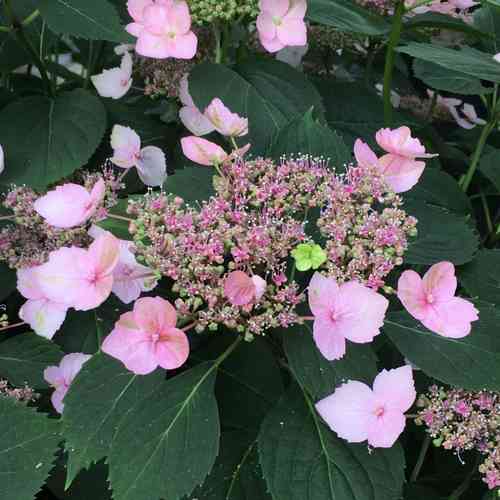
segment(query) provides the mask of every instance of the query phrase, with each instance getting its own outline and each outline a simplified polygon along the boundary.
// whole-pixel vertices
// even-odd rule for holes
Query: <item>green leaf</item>
[[[308,19],[316,23],[322,24],[336,28],[340,31],[357,33],[369,35],[384,35],[390,32],[391,26],[389,22],[381,16],[348,0],[309,0],[307,15]]]
[[[65,406],[62,421],[62,434],[66,441],[66,449],[68,450],[67,485],[71,484],[79,471],[97,462],[108,455],[115,431],[126,412],[139,401],[157,389],[164,379],[164,375],[159,371],[147,376],[138,376],[126,369],[122,363],[101,353],[99,353],[86,362],[76,378],[64,400]]]
[[[329,160],[332,167],[337,167],[338,171],[342,171],[344,165],[351,162],[352,158],[352,154],[347,147],[341,137],[327,126],[320,123],[313,118],[313,111],[311,108],[304,116],[296,118],[280,130],[274,139],[270,151],[270,156],[277,159],[284,155],[294,155],[305,154],[315,157],[322,157]]]
[[[479,320],[472,323],[472,330],[469,335],[461,339],[448,338],[429,331],[405,312],[399,312],[391,314],[385,319],[384,330],[404,356],[421,369],[427,374],[445,383],[471,390],[478,390],[485,389],[495,391],[500,390],[500,337],[498,333],[498,325],[500,321],[500,309],[486,303],[479,303],[475,305],[479,310]]]
[[[272,408],[283,392],[283,383],[280,369],[266,339],[256,338],[251,342],[245,342],[229,357],[222,364],[219,369],[216,385],[216,394],[219,405],[219,411],[223,426],[247,431],[258,427],[268,411]],[[210,344],[209,349],[203,353],[203,359],[214,359],[224,351],[234,339],[234,334],[220,337]],[[259,369],[255,371],[255,360],[259,360]]]
[[[495,187],[500,193],[500,150],[496,149],[490,148],[490,150],[483,155],[480,161],[479,169],[484,176],[486,176]]]
[[[203,484],[193,492],[192,498],[199,500],[273,500],[266,490],[266,485],[263,479],[257,452],[257,443],[253,434],[243,430],[223,432],[221,439],[221,450],[212,471]]]
[[[340,439],[321,422],[312,405],[296,387],[292,386],[264,421],[258,441],[260,461],[264,476],[274,500],[395,500],[401,497],[404,474],[405,459],[401,447],[397,445],[390,449],[376,449],[369,453],[366,444],[350,444]]]
[[[383,102],[375,92],[358,83],[350,82],[339,82],[329,79],[318,81],[317,87],[323,98],[328,123],[333,130],[342,135],[348,147],[352,147],[357,137],[361,138],[372,145],[375,145],[375,134],[379,129],[384,127],[383,112]],[[394,122],[393,127],[404,125],[414,128],[420,126],[414,117],[394,110]]]
[[[335,387],[345,380],[349,379],[363,381],[371,384],[377,372],[376,357],[369,345],[348,343],[347,353],[342,359],[332,362],[323,357],[314,342],[312,332],[308,325],[296,326],[286,329],[283,334],[284,349],[291,368],[301,385],[307,389],[315,399],[320,399],[332,393]]]
[[[488,38],[487,33],[465,22],[461,19],[448,15],[435,12],[427,12],[427,13],[415,15],[408,18],[404,25],[405,30],[411,29],[434,28],[444,30],[457,31],[483,38]]]
[[[50,341],[31,332],[20,334],[0,343],[0,374],[8,380],[13,385],[22,387],[26,384],[36,389],[49,387],[43,377],[43,371],[48,366],[58,364],[64,355],[57,345]]]
[[[483,249],[476,255],[475,259],[464,267],[460,272],[461,282],[471,296],[490,302],[496,305],[500,306],[500,274],[498,271],[500,268],[500,249]]]
[[[458,214],[467,215],[471,213],[472,209],[470,201],[466,195],[460,188],[457,182],[452,176],[441,170],[427,167],[417,185],[405,194],[406,198],[415,202],[424,202],[430,205],[441,207]]]
[[[218,453],[220,432],[217,405],[213,392],[215,377],[214,364],[204,363],[157,386],[156,390],[140,400],[130,408],[121,422],[114,439],[109,457],[110,481],[115,500],[157,500],[163,498],[178,500],[184,496],[190,494],[194,487],[202,482],[211,469]]]
[[[194,166],[185,166],[184,168],[176,170],[175,173],[167,178],[164,184],[164,190],[168,193],[178,196],[184,199],[186,203],[194,204],[203,200],[207,200],[216,193],[213,188],[213,179],[215,170],[211,167],[192,165]]]
[[[463,48],[460,50],[455,50],[434,44],[416,43],[411,43],[407,45],[396,49],[399,53],[404,53],[419,59],[434,63],[444,68],[469,75],[478,78],[493,82],[500,82],[500,65],[493,59],[492,55],[469,47]]]
[[[96,313],[94,310],[90,311],[79,311],[69,310],[63,324],[52,340],[63,349],[66,353],[79,352],[87,354],[93,354],[97,352],[99,348],[96,318]]]
[[[3,478],[0,482],[0,499],[5,500],[27,500],[32,499],[42,486],[52,467],[60,438],[58,434],[59,422],[46,416],[23,404],[6,397],[0,397],[0,419],[1,423],[0,444],[0,474]]]
[[[483,5],[482,8],[475,10],[473,14],[474,27],[485,34],[491,35],[490,37],[486,37],[481,40],[482,44],[485,49],[493,54],[500,52],[500,15],[499,4],[496,8],[491,5]]]
[[[115,7],[106,0],[42,0],[39,7],[41,13],[51,30],[58,34],[70,35],[92,40],[104,40],[117,43],[130,41],[131,37],[125,31]]]
[[[249,119],[249,134],[240,140],[241,144],[252,143],[251,153],[255,156],[265,154],[274,136],[293,119],[314,107],[319,118],[323,119],[323,107],[321,98],[313,86],[302,73],[288,65],[272,59],[255,59],[248,60],[232,69],[222,65],[207,63],[200,64],[194,68],[189,77],[189,90],[197,106],[203,111],[214,98],[218,97],[234,112]]]
[[[117,204],[109,210],[109,215],[116,215],[125,218],[123,219],[109,217],[97,223],[98,226],[110,232],[115,236],[123,240],[131,240],[132,237],[129,231],[129,227],[130,223],[125,219],[130,219],[130,217],[127,213],[127,209],[129,201],[128,198],[119,200]]]
[[[440,91],[444,91],[466,95],[478,95],[490,93],[491,89],[484,87],[479,79],[466,74],[448,69],[431,62],[415,59],[413,65],[414,72],[416,77],[421,80],[429,87]]]
[[[38,96],[27,97],[8,105],[0,114],[0,133],[8,167],[2,175],[1,182],[6,185],[12,182],[19,184],[25,183],[36,188],[44,188],[49,184],[71,174],[87,162],[98,146],[104,134],[106,126],[106,114],[103,106],[98,98],[83,90],[79,89],[71,92],[63,93],[54,99]]]
[[[479,246],[479,242],[477,234],[466,218],[455,214],[439,207],[433,206],[420,202],[409,202],[404,205],[407,213],[417,218],[418,237],[410,240],[409,247],[404,257],[405,262],[412,264],[425,264],[430,265],[443,260],[450,261],[457,265],[463,264],[472,260]]]

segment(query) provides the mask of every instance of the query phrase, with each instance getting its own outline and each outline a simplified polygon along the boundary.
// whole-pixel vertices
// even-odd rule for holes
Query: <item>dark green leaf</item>
[[[223,432],[221,439],[221,451],[211,473],[202,485],[194,491],[191,498],[199,500],[272,500],[271,496],[267,493],[260,466],[258,462],[257,443],[253,434],[242,430]]]
[[[497,189],[500,193],[500,150],[496,149],[490,148],[490,150],[484,154],[480,161],[479,169],[483,175],[487,177]]]
[[[35,389],[48,387],[43,377],[43,371],[47,366],[59,364],[63,354],[57,345],[50,341],[31,332],[19,334],[5,341],[0,343],[0,374],[4,377],[12,384],[16,386],[21,387],[27,384]]]
[[[456,31],[461,32],[483,38],[488,38],[487,33],[466,22],[459,18],[448,15],[435,12],[428,12],[423,14],[419,14],[409,17],[404,26],[404,29],[411,29],[434,28],[445,30]]]
[[[425,264],[430,265],[443,260],[450,261],[457,265],[463,264],[472,260],[479,246],[478,236],[466,218],[455,214],[439,207],[429,205],[420,201],[418,202],[410,202],[405,205],[405,210],[411,215],[415,216],[418,221],[417,227],[418,231],[418,236],[410,241],[409,247],[404,257],[405,262],[412,264]]]
[[[130,41],[130,37],[125,31],[115,7],[106,0],[42,0],[40,4],[40,11],[51,30],[58,34],[65,34],[92,40],[103,40],[120,43]]]
[[[466,74],[448,69],[431,62],[415,59],[413,66],[415,76],[421,80],[429,87],[437,90],[450,92],[458,94],[471,95],[490,93],[491,89],[484,87],[479,79]]]
[[[4,300],[6,298],[16,289],[17,281],[17,276],[15,271],[11,269],[4,263],[0,263],[0,282],[2,286],[0,290],[0,300]]]
[[[387,20],[371,11],[347,0],[309,0],[308,5],[307,17],[313,22],[333,27],[341,31],[359,33],[369,35],[384,35],[390,32],[391,26]]]
[[[493,59],[492,55],[469,47],[456,50],[434,44],[416,43],[411,43],[407,45],[396,49],[397,51],[414,57],[434,63],[444,68],[463,73],[478,78],[494,82],[500,82],[500,65]]]
[[[494,54],[498,53],[500,50],[500,9],[489,5],[483,5],[481,9],[476,9],[473,14],[474,18],[474,26],[483,33],[491,35],[490,37],[484,37],[481,41],[484,48]]]
[[[314,157],[320,157],[328,158],[332,167],[337,167],[339,171],[342,171],[344,165],[351,162],[352,158],[352,154],[347,147],[341,137],[327,126],[320,123],[313,118],[313,110],[309,110],[303,117],[298,117],[282,128],[274,139],[271,148],[271,156],[277,160],[284,155],[292,155],[307,154]]]
[[[465,266],[460,272],[461,282],[471,296],[487,301],[500,306],[500,249],[494,249],[492,250],[484,249],[477,254],[474,260]]]
[[[287,64],[275,60],[255,58],[247,61],[233,69],[221,65],[206,63],[196,66],[189,76],[189,89],[197,106],[203,111],[214,98],[218,97],[234,112],[249,119],[249,134],[241,139],[242,144],[248,142],[252,144],[251,153],[255,156],[266,153],[273,137],[296,116],[302,115],[313,106],[319,118],[323,118],[323,107],[321,98],[313,86],[304,75]]]
[[[458,214],[467,215],[471,213],[471,207],[470,200],[460,188],[457,182],[452,176],[441,170],[434,168],[426,168],[422,176],[416,186],[406,193],[406,198],[418,202],[424,202],[430,205],[435,205],[449,210]]]
[[[103,106],[98,98],[83,90],[79,89],[74,91],[61,94],[55,99],[44,97],[28,97],[8,105],[0,114],[0,133],[8,167],[2,175],[2,184],[13,182],[20,184],[24,183],[37,188],[41,188],[70,174],[86,163],[99,144],[104,134],[106,126],[106,114]]]
[[[189,493],[203,481],[212,468],[218,453],[220,432],[217,405],[213,392],[215,377],[214,366],[210,363],[204,363],[162,384],[157,385],[156,390],[143,398],[130,408],[121,422],[114,439],[109,457],[110,480],[115,500],[156,500],[163,498],[178,500]]]
[[[0,482],[0,499],[5,500],[27,500],[32,499],[42,486],[52,467],[60,438],[58,434],[59,426],[57,420],[50,419],[23,404],[6,397],[0,397],[0,419],[1,423],[0,442],[0,474],[2,478]]]
[[[79,311],[69,310],[63,324],[52,340],[61,347],[66,353],[77,352],[88,354],[94,354],[99,348],[96,319],[96,313],[94,310],[90,311]]]
[[[291,327],[283,332],[284,348],[291,368],[300,383],[317,399],[324,397],[332,393],[334,388],[347,379],[357,380],[371,383],[377,372],[376,357],[368,345],[349,343],[346,355],[340,360],[332,362],[325,359],[316,346],[313,339],[312,332],[308,325]]]
[[[395,500],[401,497],[404,475],[404,455],[399,444],[390,449],[376,449],[369,453],[366,444],[350,444],[340,439],[321,422],[312,405],[296,387],[292,386],[278,404],[270,413],[264,422],[258,439],[260,462],[269,489],[275,500]]]
[[[203,200],[207,200],[215,194],[213,187],[214,168],[203,166],[187,166],[175,171],[174,175],[169,176],[165,182],[164,187],[166,192],[171,193],[184,199],[186,203],[194,204]]]
[[[131,240],[132,237],[129,231],[130,222],[125,219],[130,219],[130,217],[127,213],[128,199],[121,199],[117,204],[109,210],[109,214],[117,216],[122,218],[109,217],[97,223],[98,226],[110,232],[115,236],[123,240]]]
[[[391,313],[385,321],[384,330],[405,357],[429,375],[445,383],[471,390],[487,389],[494,391],[500,390],[500,339],[498,333],[498,325],[500,321],[500,310],[487,303],[476,304],[479,310],[479,320],[473,323],[472,333],[461,339],[448,338],[429,331],[405,312]]]
[[[62,434],[66,441],[66,447],[68,451],[67,484],[72,482],[80,470],[86,468],[107,456],[117,427],[128,410],[162,384],[165,376],[159,371],[147,376],[138,376],[126,369],[122,363],[99,352],[85,364],[72,384],[64,401],[65,407],[62,421],[63,425]]]
[[[358,83],[341,83],[330,80],[322,80],[317,85],[318,89],[323,97],[327,120],[331,128],[342,135],[348,147],[352,147],[356,138],[361,138],[373,145],[376,131],[384,127],[383,115],[383,103],[379,96],[373,91]],[[412,127],[418,127],[418,123],[413,116],[394,111],[394,127],[405,125]]]

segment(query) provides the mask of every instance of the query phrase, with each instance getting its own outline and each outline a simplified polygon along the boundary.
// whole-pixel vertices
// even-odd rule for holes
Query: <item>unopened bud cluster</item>
[[[441,387],[431,386],[427,394],[420,397],[417,404],[422,408],[419,412],[415,422],[419,425],[427,425],[429,435],[434,438],[434,444],[453,451],[458,455],[462,452],[468,450],[476,450],[486,458],[478,468],[489,489],[500,488],[500,393],[485,391],[472,392],[461,389],[445,389]]]
[[[188,0],[188,3],[193,23],[200,25],[204,24],[209,25],[217,21],[229,22],[244,18],[255,19],[259,13],[258,0]]]

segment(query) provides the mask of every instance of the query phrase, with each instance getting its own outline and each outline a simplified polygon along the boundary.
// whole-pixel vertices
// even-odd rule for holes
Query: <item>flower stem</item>
[[[128,222],[133,222],[134,220],[130,218],[118,215],[108,213],[107,216],[108,218],[125,221]]]
[[[410,482],[415,482],[417,479],[423,465],[428,450],[431,442],[431,438],[428,434],[424,440],[421,447],[417,462],[411,474],[410,478]]]
[[[484,126],[472,157],[471,163],[467,172],[465,176],[461,179],[460,184],[461,189],[465,192],[467,192],[477,168],[484,148],[487,140],[489,136],[495,127],[496,123],[496,119],[494,119]]]
[[[215,63],[219,64],[222,62],[222,58],[221,37],[221,33],[220,29],[218,25],[214,24],[213,28],[215,39]]]
[[[384,114],[384,121],[386,126],[390,126],[392,123],[393,107],[392,109],[391,97],[392,83],[395,60],[395,50],[400,40],[402,29],[402,20],[405,9],[403,0],[399,0],[395,9],[392,28],[386,52],[384,75],[383,88]]]
[[[471,469],[467,475],[464,480],[452,493],[448,498],[448,500],[459,500],[464,493],[469,489],[473,476],[480,462],[480,455],[478,455]]]
[[[222,363],[236,348],[242,340],[242,336],[238,336],[234,342],[215,360],[214,364],[214,368],[218,368]]]
[[[0,328],[0,331],[4,331],[15,328],[22,326],[26,324],[25,322],[20,322],[13,324],[3,327]]]

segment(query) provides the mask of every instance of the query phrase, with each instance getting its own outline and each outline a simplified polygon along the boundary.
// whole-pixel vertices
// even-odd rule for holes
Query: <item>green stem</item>
[[[466,174],[460,182],[460,186],[464,192],[467,192],[469,188],[476,170],[478,166],[484,147],[489,136],[495,127],[497,121],[493,120],[484,126],[472,157],[471,163],[468,170]]]
[[[238,336],[234,342],[214,361],[214,365],[213,368],[218,368],[222,363],[236,348],[242,340],[242,336]]]
[[[19,43],[24,46],[27,51],[30,55],[34,65],[38,68],[47,91],[50,96],[54,96],[54,93],[52,89],[50,79],[49,79],[45,64],[32,44],[24,31],[22,23],[19,23],[14,14],[11,4],[11,0],[5,0],[5,11],[11,23],[13,32]]]
[[[489,233],[493,233],[494,229],[489,208],[486,198],[483,192],[480,192],[480,197],[484,213],[485,213],[485,218],[488,230]]]
[[[89,48],[87,64],[87,72],[84,87],[86,90],[89,86],[92,68],[93,56],[93,42],[91,39],[89,42]]]
[[[431,438],[428,434],[424,440],[421,447],[417,462],[411,474],[410,478],[410,482],[415,482],[417,479],[425,460],[425,458],[431,442]]]
[[[214,24],[213,28],[215,39],[215,63],[220,64],[222,61],[221,38],[221,33],[220,29],[218,25]]]
[[[392,123],[393,107],[392,109],[391,97],[392,83],[395,60],[395,50],[400,40],[402,29],[402,20],[405,9],[403,0],[399,0],[395,10],[392,28],[386,53],[383,87],[384,113],[384,121],[386,126],[390,126]]]
[[[37,9],[34,11],[23,20],[21,24],[24,27],[28,26],[30,24],[40,16],[40,11]]]

